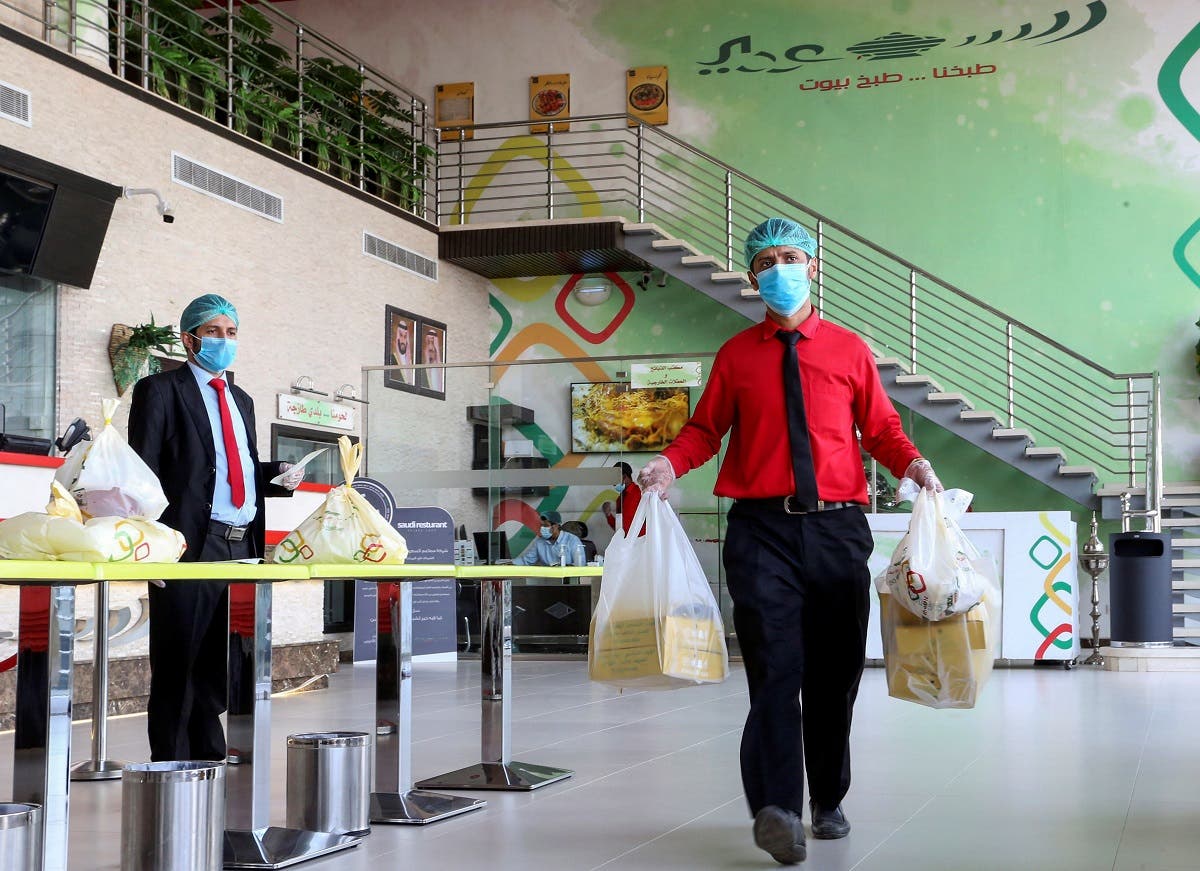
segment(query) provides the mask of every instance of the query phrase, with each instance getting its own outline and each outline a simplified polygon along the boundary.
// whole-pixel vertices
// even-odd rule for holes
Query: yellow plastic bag
[[[178,561],[187,546],[182,534],[158,522],[142,518],[100,517],[83,521],[80,509],[71,495],[58,481],[53,481],[51,500],[45,513],[28,512],[0,522],[0,558],[15,559],[108,562],[128,561],[132,562],[167,563]]]
[[[85,517],[140,517],[156,520],[167,507],[168,501],[156,475],[112,425],[112,418],[119,404],[118,399],[104,399],[102,403],[105,427],[93,440],[81,442],[72,449],[54,477],[70,491]]]
[[[623,688],[668,689],[722,681],[728,676],[728,658],[720,610],[685,530],[667,502],[655,497],[641,499],[627,535],[619,529],[606,551],[604,575],[596,610],[591,623],[589,642],[589,679]]]
[[[338,441],[345,484],[333,488],[326,496],[324,504],[275,547],[274,562],[287,564],[320,562],[348,563],[404,564],[408,551],[405,539],[351,486],[361,463],[361,446],[342,436]]]

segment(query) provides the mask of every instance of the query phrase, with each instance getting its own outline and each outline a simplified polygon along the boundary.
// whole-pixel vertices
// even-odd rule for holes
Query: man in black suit
[[[236,356],[238,319],[234,305],[214,293],[192,300],[180,317],[180,333],[187,355],[187,365],[142,379],[135,386],[130,410],[129,443],[157,475],[170,503],[159,520],[183,534],[188,546],[183,561],[228,561],[263,557],[265,545],[265,495],[289,495],[304,477],[301,469],[284,479],[283,489],[265,482],[288,469],[290,464],[258,461],[252,398],[227,378],[226,371]],[[176,582],[149,590],[151,683],[148,707],[148,727],[152,760],[224,760],[227,743],[218,717],[227,707],[228,585],[211,582]]]

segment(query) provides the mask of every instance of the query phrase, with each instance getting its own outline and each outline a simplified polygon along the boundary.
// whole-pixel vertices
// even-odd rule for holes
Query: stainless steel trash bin
[[[0,864],[15,871],[39,871],[43,868],[42,859],[42,811],[40,805],[24,803],[0,803]]]
[[[121,871],[218,871],[222,868],[225,821],[225,763],[208,761],[172,761],[127,764],[122,773]]]
[[[340,834],[366,834],[370,825],[371,746],[368,734],[361,732],[322,732],[297,734],[288,737],[287,748],[286,823],[289,828]]]

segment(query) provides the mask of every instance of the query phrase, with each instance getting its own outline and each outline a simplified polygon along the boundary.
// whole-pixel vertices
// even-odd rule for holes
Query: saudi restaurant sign
[[[314,399],[309,399],[287,394],[277,394],[278,400],[277,416],[280,420],[291,421],[310,425],[323,426],[345,430],[353,430],[355,426],[355,409],[347,406]]]

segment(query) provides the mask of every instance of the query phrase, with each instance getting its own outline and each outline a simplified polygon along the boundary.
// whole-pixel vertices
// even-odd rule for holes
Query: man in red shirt
[[[618,494],[615,509],[612,503],[605,501],[601,507],[606,520],[611,529],[616,530],[616,518],[620,516],[624,533],[628,535],[631,522],[641,500],[641,488],[633,479],[631,466],[625,462],[617,462],[616,466],[622,470],[622,482],[616,487]]]
[[[757,845],[783,864],[796,864],[807,857],[802,819],[806,765],[814,838],[843,838],[851,827],[840,805],[850,785],[849,737],[853,707],[865,659],[870,580],[867,561],[874,544],[862,507],[869,502],[856,428],[863,448],[897,477],[908,476],[927,489],[942,489],[935,474],[902,430],[901,421],[881,383],[871,351],[858,336],[819,317],[809,299],[809,287],[817,272],[815,240],[796,222],[775,217],[754,228],[744,244],[750,280],[767,305],[766,319],[727,340],[715,357],[707,385],[692,416],[673,443],[638,473],[644,492],[663,497],[676,477],[704,464],[716,454],[727,431],[730,441],[713,492],[736,500],[729,512],[723,560],[752,702],[741,742],[741,769]]]

